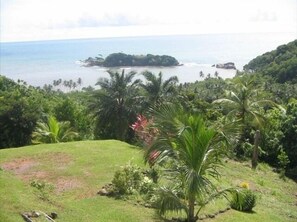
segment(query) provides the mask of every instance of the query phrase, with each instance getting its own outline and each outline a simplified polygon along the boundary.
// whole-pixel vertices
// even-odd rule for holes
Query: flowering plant
[[[132,128],[139,139],[141,141],[142,141],[144,146],[146,147],[150,147],[152,144],[157,134],[157,129],[153,127],[152,128],[153,120],[154,119],[149,119],[149,120],[144,116],[139,114],[135,123],[132,124],[131,127]],[[160,152],[158,151],[152,151],[150,155],[149,162],[152,166],[157,157],[159,156]]]
[[[249,189],[249,183],[247,182],[241,182],[240,185],[241,188]]]

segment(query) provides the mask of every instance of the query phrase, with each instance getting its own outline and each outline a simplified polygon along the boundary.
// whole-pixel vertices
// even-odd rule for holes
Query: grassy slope
[[[153,210],[122,201],[96,195],[96,193],[104,184],[109,183],[112,179],[114,171],[131,160],[137,164],[142,165],[141,151],[130,145],[116,141],[85,141],[67,143],[31,146],[15,149],[0,150],[0,165],[4,170],[0,170],[0,221],[11,222],[23,221],[18,213],[26,211],[37,210],[47,212],[56,211],[60,217],[56,221],[96,221],[104,222],[129,221],[158,221]],[[229,160],[221,170],[222,176],[219,186],[226,187],[237,185],[244,181],[249,182],[252,189],[256,190],[258,195],[258,203],[253,214],[242,213],[232,210],[218,216],[211,221],[296,221],[297,217],[296,197],[297,193],[297,184],[289,180],[285,182],[279,179],[277,174],[273,173],[269,167],[261,164],[257,171],[252,171],[246,163],[239,163]],[[39,178],[60,188],[50,195],[50,202],[40,200],[29,183],[34,178]],[[213,213],[226,207],[226,201],[220,200],[214,204],[210,204],[201,214]],[[22,167],[14,169],[12,163],[17,163]],[[23,167],[23,163],[30,164],[27,168]]]

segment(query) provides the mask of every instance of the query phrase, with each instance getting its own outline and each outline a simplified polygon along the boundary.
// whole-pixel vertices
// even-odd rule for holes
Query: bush
[[[146,176],[144,176],[142,182],[141,180],[140,189],[140,193],[145,194],[149,193],[155,189],[153,188],[157,185],[153,182],[153,180]]]
[[[279,168],[280,168],[280,178],[285,179],[285,173],[287,165],[290,163],[288,156],[284,150],[282,148],[280,151],[280,154],[277,156]]]
[[[50,200],[50,195],[54,188],[54,186],[53,185],[48,183],[44,181],[36,180],[32,180],[30,184],[31,186],[32,187],[36,189],[37,195],[41,200],[48,201]]]
[[[159,179],[159,175],[160,177],[158,169],[155,167],[150,167],[149,169],[144,172],[144,173],[148,178],[152,179],[153,183],[157,184]]]
[[[112,182],[115,188],[115,191],[122,195],[125,194],[131,194],[136,190],[137,192],[140,188],[141,183],[144,177],[142,172],[140,168],[136,165],[128,164],[128,165],[121,167],[121,169],[116,171],[113,178]]]
[[[232,193],[232,198],[230,202],[230,204],[231,208],[235,209],[235,210],[247,212],[251,212],[253,208],[256,204],[256,195],[251,190],[247,189],[243,189],[239,191],[237,190]]]
[[[137,166],[138,165],[133,165],[129,163],[129,164],[126,165],[121,167],[121,169],[117,170],[114,175],[114,177],[112,181],[112,192],[116,194],[123,195],[128,195],[135,194],[146,195],[150,196],[152,192],[156,187],[157,177],[158,179],[158,174],[156,170],[152,169],[148,170],[144,170]]]

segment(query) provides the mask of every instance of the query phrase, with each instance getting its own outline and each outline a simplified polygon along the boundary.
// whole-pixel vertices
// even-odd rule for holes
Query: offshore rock
[[[235,69],[236,70],[235,64],[232,62],[227,62],[229,63],[220,64],[216,64],[215,66],[216,68],[227,69]]]

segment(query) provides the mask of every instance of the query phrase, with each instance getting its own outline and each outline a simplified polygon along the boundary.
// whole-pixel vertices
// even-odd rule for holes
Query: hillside
[[[297,81],[297,39],[289,43],[279,46],[274,50],[263,54],[250,61],[247,65],[244,66],[244,70],[247,71],[259,72],[265,75],[273,76],[278,82],[283,83],[289,81]]]
[[[142,154],[140,149],[123,142],[109,140],[107,141],[88,141],[30,146],[20,148],[0,150],[0,203],[1,207],[0,216],[0,221],[11,222],[23,221],[19,213],[34,210],[46,212],[57,212],[58,216],[57,221],[70,222],[80,221],[89,222],[144,221],[161,221],[156,215],[154,210],[133,203],[100,196],[96,194],[101,187],[111,181],[116,169],[130,161],[143,167]],[[251,189],[256,191],[258,198],[257,204],[252,214],[238,212],[231,210],[217,216],[213,219],[207,219],[203,221],[259,221],[263,222],[278,221],[297,221],[297,198],[297,184],[290,180],[283,181],[267,165],[261,164],[257,171],[252,171],[247,163],[241,163],[228,160],[220,171],[222,175],[219,187],[228,187],[238,185],[242,182],[249,182]],[[36,194],[36,190],[30,185],[31,181],[37,179],[52,184],[53,189],[49,194],[48,201],[41,200]],[[226,201],[220,200],[214,204],[210,204],[202,214],[213,213],[228,206]]]

